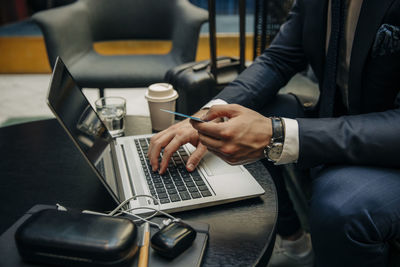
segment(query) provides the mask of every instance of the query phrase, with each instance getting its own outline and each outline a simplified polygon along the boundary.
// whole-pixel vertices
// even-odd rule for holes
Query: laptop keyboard
[[[185,150],[182,147],[172,155],[166,172],[161,175],[157,172],[153,172],[147,155],[150,138],[143,138],[141,139],[136,139],[135,144],[138,151],[141,162],[149,189],[152,196],[159,200],[161,204],[195,199],[212,196],[211,192],[197,170],[189,173],[186,169],[185,164],[189,156]]]

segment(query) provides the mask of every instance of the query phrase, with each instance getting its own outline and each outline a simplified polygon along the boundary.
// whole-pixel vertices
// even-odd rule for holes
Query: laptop
[[[162,175],[152,171],[147,155],[148,148],[152,134],[144,135],[127,136],[112,138],[109,132],[100,119],[60,58],[57,58],[51,80],[47,99],[47,103],[57,119],[103,184],[116,202],[119,203],[136,195],[152,195],[154,199],[147,197],[138,197],[129,201],[129,208],[136,208],[133,212],[137,214],[148,213],[152,209],[159,209],[166,212],[176,212],[236,201],[261,195],[265,192],[251,174],[242,166],[231,166],[213,154],[208,152],[204,157],[195,171],[189,173],[185,167],[185,163],[195,148],[189,144],[182,146],[172,157],[166,173]]]

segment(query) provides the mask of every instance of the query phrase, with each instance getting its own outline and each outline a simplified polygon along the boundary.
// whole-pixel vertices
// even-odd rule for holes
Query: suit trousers
[[[387,266],[390,242],[400,238],[400,170],[380,167],[368,166],[337,165],[315,168],[311,170],[312,188],[312,196],[310,202],[310,212],[309,217],[312,242],[315,253],[317,267],[357,267],[376,267]],[[264,164],[268,169],[273,177],[278,193],[278,219],[277,232],[283,236],[295,233],[301,226],[285,187],[279,167],[264,161]],[[301,110],[301,106],[293,95],[278,95],[261,113],[266,116],[280,116],[288,118],[304,117],[308,115]]]
[[[400,238],[400,170],[384,168],[361,166],[332,166],[327,167],[313,175],[313,184],[310,211],[310,225],[317,266],[331,267],[338,266],[345,267],[350,266],[375,267],[388,266],[389,242]]]

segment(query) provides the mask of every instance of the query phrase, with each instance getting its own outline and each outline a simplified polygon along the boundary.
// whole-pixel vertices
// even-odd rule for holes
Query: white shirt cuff
[[[299,155],[299,133],[298,135],[299,130],[298,123],[297,121],[293,119],[283,118],[285,127],[285,137],[283,149],[281,156],[278,161],[274,164],[278,165],[292,163],[297,162]]]
[[[217,105],[228,104],[227,102],[221,99],[214,99],[210,101],[205,105],[200,109],[202,109],[211,108],[213,105]]]

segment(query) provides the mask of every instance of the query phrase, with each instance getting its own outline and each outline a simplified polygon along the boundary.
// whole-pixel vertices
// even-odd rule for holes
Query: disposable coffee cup
[[[150,112],[151,122],[153,131],[161,131],[171,126],[174,122],[174,115],[166,112],[161,111],[160,109],[175,111],[176,98],[178,98],[178,94],[171,84],[165,83],[156,83],[149,86],[145,94],[145,98],[147,99]]]

